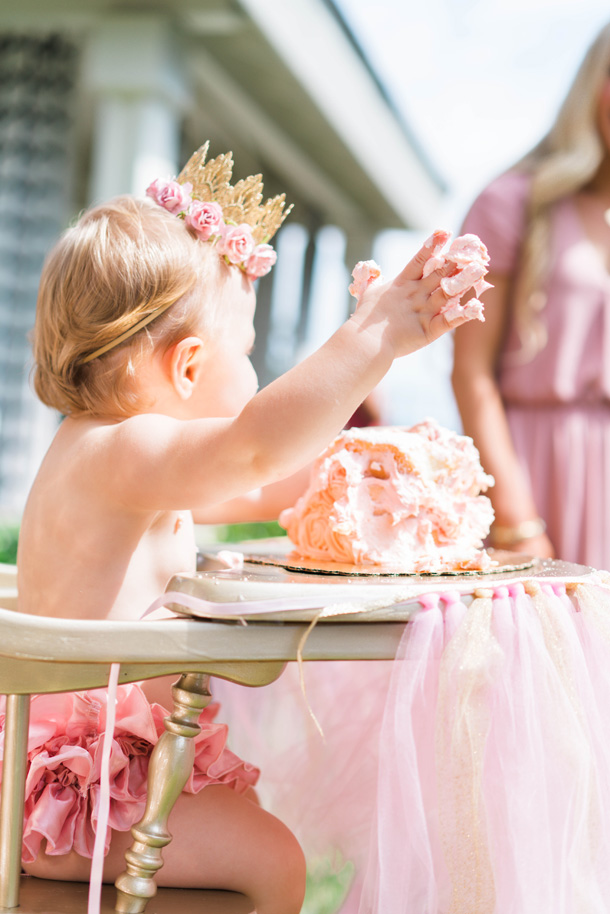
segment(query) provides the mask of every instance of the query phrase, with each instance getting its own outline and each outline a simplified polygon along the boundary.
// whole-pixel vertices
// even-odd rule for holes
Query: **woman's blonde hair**
[[[527,211],[527,221],[515,290],[515,321],[522,345],[520,356],[525,360],[533,357],[547,343],[546,329],[539,316],[546,300],[542,289],[548,269],[550,241],[550,208],[559,199],[574,193],[588,184],[594,177],[606,152],[597,124],[598,102],[603,83],[609,74],[610,56],[610,22],[600,32],[583,59],[567,95],[549,132],[513,169],[531,174],[531,185]]]
[[[47,257],[41,276],[33,336],[34,366],[33,383],[40,400],[65,414],[86,413],[101,418],[122,418],[134,414],[143,404],[135,380],[140,361],[159,346],[167,347],[196,330],[210,331],[214,320],[214,297],[206,292],[206,280],[221,269],[220,260],[210,247],[191,236],[183,222],[152,202],[124,196],[87,210],[73,227],[67,230]],[[172,307],[119,346],[83,365],[83,358],[113,340],[161,306],[171,303]]]

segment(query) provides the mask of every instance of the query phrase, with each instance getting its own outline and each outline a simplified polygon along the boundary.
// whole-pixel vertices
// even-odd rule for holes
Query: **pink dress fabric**
[[[45,838],[47,855],[63,855],[73,849],[83,857],[92,857],[99,804],[102,743],[105,728],[107,693],[105,689],[32,696],[28,745],[28,767],[26,781],[23,862],[34,862]],[[138,684],[118,686],[114,735],[110,760],[110,828],[126,832],[142,818],[145,806],[148,766],[152,749],[164,731],[163,719],[170,713],[160,705],[149,702]],[[211,784],[222,784],[242,793],[257,782],[259,773],[257,768],[243,761],[226,747],[227,725],[214,722],[220,705],[210,704],[198,718],[202,731],[195,739],[196,752],[194,768],[184,789],[186,793],[194,794]],[[0,698],[0,759],[4,748],[5,696]],[[111,834],[108,830],[105,852],[109,850]]]
[[[559,559],[610,570],[610,277],[598,252],[586,235],[573,199],[565,198],[554,205],[551,216],[551,268],[546,287],[547,303],[541,314],[549,336],[546,346],[531,361],[518,365],[511,356],[520,347],[514,326],[510,325],[499,367],[499,383],[516,449],[527,476],[538,510],[544,518]],[[461,230],[478,234],[490,250],[490,272],[513,277],[517,269],[529,183],[528,176],[511,171],[494,181],[475,201]]]

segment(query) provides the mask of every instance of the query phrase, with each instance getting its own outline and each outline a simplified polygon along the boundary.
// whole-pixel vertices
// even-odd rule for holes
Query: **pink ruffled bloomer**
[[[62,855],[74,850],[83,857],[92,858],[99,805],[102,744],[106,724],[107,690],[99,689],[74,693],[38,695],[32,697],[28,747],[28,768],[26,781],[23,862],[35,861],[45,838],[47,855]],[[142,818],[145,806],[148,767],[152,749],[164,731],[163,719],[170,713],[160,705],[149,702],[138,684],[118,686],[114,735],[110,760],[110,828],[125,832]],[[242,793],[257,782],[259,773],[257,768],[243,761],[226,747],[227,725],[213,722],[220,706],[212,703],[202,713],[199,720],[202,731],[195,739],[195,765],[184,790],[193,794],[211,784],[222,784]],[[0,698],[0,759],[4,748],[5,699]],[[109,849],[111,833],[107,831],[105,853]]]

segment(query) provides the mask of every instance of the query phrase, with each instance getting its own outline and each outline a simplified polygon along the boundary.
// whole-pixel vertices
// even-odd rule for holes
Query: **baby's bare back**
[[[118,497],[121,462],[116,459],[115,425],[86,419],[65,419],[58,431],[34,483],[25,509],[20,532],[18,563],[19,606],[21,611],[42,615],[71,618],[137,619],[164,589],[172,574],[195,569],[195,548],[191,515],[188,511],[135,510],[126,506]]]

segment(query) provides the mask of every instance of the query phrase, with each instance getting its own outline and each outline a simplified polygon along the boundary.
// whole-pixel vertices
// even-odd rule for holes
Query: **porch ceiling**
[[[323,221],[337,224],[351,233],[368,234],[384,228],[425,227],[434,220],[444,187],[390,100],[331,0],[131,0],[125,3],[108,0],[38,0],[5,1],[0,12],[0,30],[60,28],[82,34],[106,17],[136,14],[167,17],[177,38],[177,48],[187,67],[192,96],[187,115],[188,139],[198,142],[211,135],[213,155],[229,140],[244,171],[262,167],[272,177],[265,190],[275,194],[275,185],[292,189],[292,196]]]

